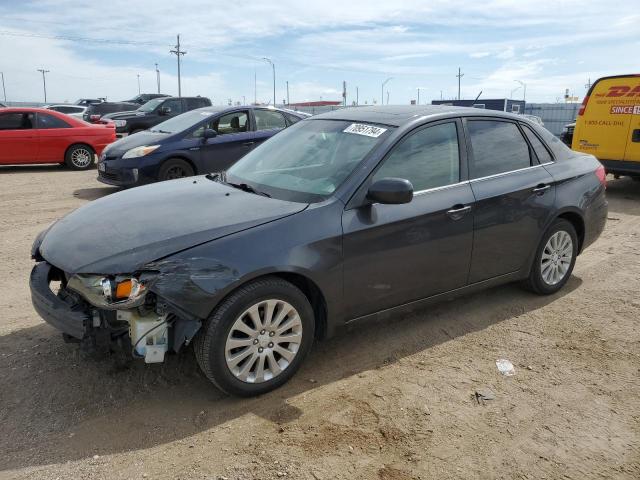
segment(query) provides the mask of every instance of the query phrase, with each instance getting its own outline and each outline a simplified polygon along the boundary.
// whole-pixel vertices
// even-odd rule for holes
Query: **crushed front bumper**
[[[36,264],[32,270],[30,277],[30,287],[33,306],[37,313],[48,323],[57,329],[70,336],[80,340],[84,338],[91,320],[89,313],[83,306],[75,304],[70,304],[66,302],[52,291],[50,287],[50,283],[57,279],[55,269],[48,263],[44,261]]]

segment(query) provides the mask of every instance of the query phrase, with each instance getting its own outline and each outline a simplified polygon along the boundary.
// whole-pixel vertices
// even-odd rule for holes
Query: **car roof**
[[[192,111],[199,111],[215,113],[223,113],[228,111],[231,112],[239,110],[253,110],[260,109],[278,111],[286,113],[293,114],[305,119],[304,112],[298,112],[288,109],[284,108],[280,108],[269,106],[252,105],[228,106],[215,106],[210,106],[199,108]]]
[[[399,106],[374,106],[347,107],[313,116],[309,120],[326,119],[376,123],[399,127],[409,123],[421,117],[477,116],[485,116],[516,119],[521,118],[517,115],[506,112],[466,107],[460,107],[441,105],[429,105],[419,106],[415,105]]]

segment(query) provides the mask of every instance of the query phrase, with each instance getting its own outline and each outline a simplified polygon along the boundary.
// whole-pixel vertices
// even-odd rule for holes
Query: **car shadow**
[[[640,216],[640,182],[628,177],[624,177],[619,179],[613,179],[610,175],[608,179],[606,196],[609,203],[609,213],[620,213],[637,216]]]
[[[200,372],[192,352],[169,356],[164,364],[148,365],[136,362],[127,368],[116,368],[112,359],[99,360],[83,358],[77,346],[64,344],[59,333],[44,323],[0,336],[0,383],[0,452],[0,471],[72,461],[101,455],[140,450],[184,439],[248,414],[268,420],[277,429],[299,418],[304,412],[287,401],[293,397],[331,383],[394,363],[401,359],[443,343],[541,308],[578,288],[583,281],[574,275],[560,293],[546,297],[536,296],[513,285],[503,286],[385,320],[367,322],[326,341],[318,342],[300,370],[289,383],[277,390],[257,398],[243,399],[228,397],[216,389]]]
[[[48,164],[26,165],[0,165],[0,174],[5,173],[9,173],[28,174],[36,172],[63,171],[61,170],[74,171],[69,169],[63,164],[56,163],[58,164]]]
[[[84,188],[75,190],[73,193],[74,196],[81,199],[91,201],[117,192],[122,191],[122,188],[116,187],[96,187],[94,188]]]

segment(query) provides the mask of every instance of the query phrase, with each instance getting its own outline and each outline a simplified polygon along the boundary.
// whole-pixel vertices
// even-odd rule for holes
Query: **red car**
[[[0,165],[17,164],[62,163],[73,169],[80,170],[89,169],[105,147],[116,140],[114,123],[93,125],[56,111],[36,108],[3,108],[0,112]]]

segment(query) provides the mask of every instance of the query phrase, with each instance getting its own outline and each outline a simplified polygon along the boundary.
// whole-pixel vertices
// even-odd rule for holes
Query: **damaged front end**
[[[145,271],[130,275],[93,275],[81,274],[69,275],[40,258],[31,273],[30,286],[34,308],[45,321],[61,331],[66,341],[80,343],[85,350],[97,353],[104,353],[124,350],[130,352],[133,357],[144,358],[146,363],[163,362],[167,351],[178,352],[182,346],[188,344],[201,326],[201,320],[175,307],[154,292],[153,287],[158,280],[164,278],[161,272]]]

